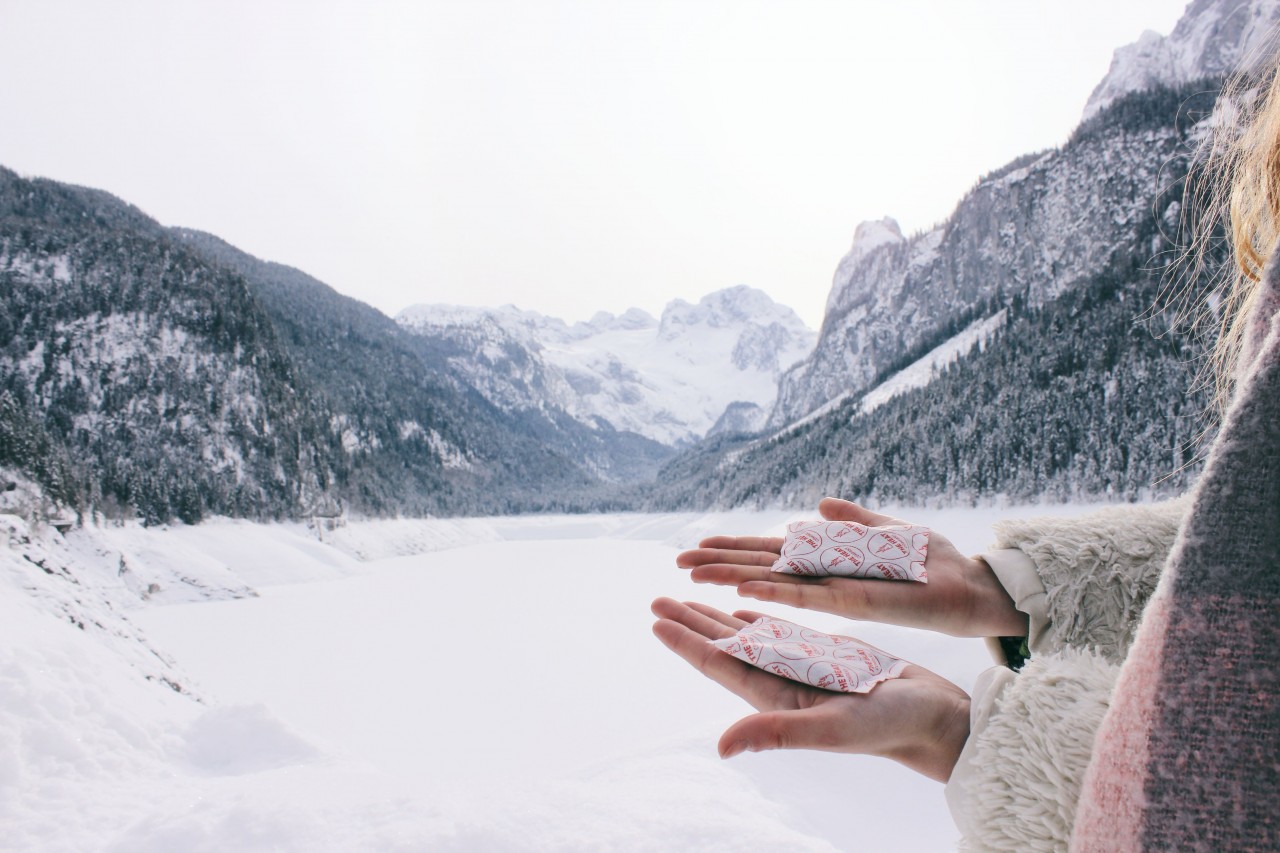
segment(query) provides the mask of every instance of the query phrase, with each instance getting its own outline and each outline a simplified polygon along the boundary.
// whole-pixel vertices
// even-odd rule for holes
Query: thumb
[[[740,720],[729,727],[719,739],[718,752],[722,758],[727,759],[746,751],[755,752],[774,749],[801,748],[808,745],[803,714],[795,711],[774,711],[754,714]]]
[[[889,524],[902,523],[899,519],[873,512],[854,502],[832,497],[828,497],[821,500],[818,506],[819,511],[823,518],[829,521],[850,521],[870,526],[883,526]]]

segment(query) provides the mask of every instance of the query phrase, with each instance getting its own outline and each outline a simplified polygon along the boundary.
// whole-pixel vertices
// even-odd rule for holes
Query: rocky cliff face
[[[1152,203],[1161,208],[1162,165],[1186,149],[1186,142],[1170,122],[1139,127],[1111,124],[1080,133],[1062,149],[1025,157],[980,180],[941,227],[909,238],[887,239],[897,228],[880,224],[874,245],[858,240],[837,268],[815,354],[784,374],[769,425],[778,428],[845,394],[858,394],[971,321],[994,314],[1012,297],[1024,298],[1030,305],[1040,305],[1079,285],[1124,256],[1151,256],[1153,248],[1136,242],[1139,220],[1150,216]]]

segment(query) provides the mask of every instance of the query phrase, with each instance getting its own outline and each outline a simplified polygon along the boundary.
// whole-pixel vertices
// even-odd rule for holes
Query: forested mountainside
[[[1025,155],[980,180],[943,225],[906,240],[891,221],[865,224],[836,271],[815,353],[784,376],[768,426],[779,429],[845,394],[860,394],[978,311],[1023,295],[1031,306],[1043,304],[1125,263],[1124,254],[1143,262],[1158,252],[1140,239],[1153,214],[1164,216],[1173,197],[1158,198],[1159,189],[1172,181],[1165,165],[1186,155],[1185,127],[1174,129],[1185,94],[1216,91],[1231,69],[1269,60],[1280,10],[1277,0],[1193,0],[1168,37],[1146,32],[1137,43],[1117,49],[1107,76],[1098,85],[1085,108],[1085,119],[1068,145],[1056,151]],[[1173,97],[1131,100],[1106,119],[1100,113],[1136,93],[1169,92]]]
[[[940,337],[983,310],[992,313],[1013,297],[1024,297],[1029,305],[1040,305],[1080,286],[1127,258],[1144,264],[1159,251],[1147,237],[1155,203],[1162,216],[1174,197],[1156,198],[1160,187],[1170,180],[1169,162],[1187,153],[1186,129],[1173,127],[1184,97],[1210,83],[1114,106],[1110,116],[1100,116],[1081,126],[1071,141],[1059,150],[1025,156],[979,181],[943,225],[909,239],[885,239],[868,249],[856,244],[837,269],[819,340],[812,355],[783,376],[770,427],[788,425],[844,393],[861,393]]]
[[[1084,124],[1062,149],[1024,159],[983,179],[939,230],[910,240],[888,240],[857,258],[823,330],[828,353],[794,372],[825,375],[855,393],[829,394],[763,436],[724,436],[668,464],[644,501],[651,507],[699,507],[781,502],[807,507],[827,493],[881,502],[989,498],[1000,494],[1018,500],[1108,496],[1127,499],[1180,492],[1195,474],[1208,399],[1193,391],[1203,346],[1186,329],[1169,330],[1169,313],[1155,309],[1178,225],[1185,176],[1199,120],[1208,114],[1220,81],[1128,94]],[[933,381],[865,412],[862,394],[975,319],[1005,311],[999,332],[943,369]],[[878,343],[866,310],[860,324],[843,319],[861,308],[845,291],[876,292],[887,276],[900,298],[876,303],[907,324],[925,311],[931,289],[944,301],[946,291],[926,278],[936,269],[973,281],[973,301],[929,303],[930,332],[897,347]],[[1050,226],[1063,230],[1050,246],[1094,262],[1069,265],[1035,242]],[[851,359],[866,354],[871,367],[853,369]],[[806,418],[803,413],[834,397],[835,401]],[[928,262],[912,263],[924,244]],[[980,271],[998,266],[999,274],[984,278]]]
[[[211,239],[166,230],[136,209],[103,192],[0,172],[0,464],[31,475],[58,503],[81,510],[192,522],[210,513],[259,518],[333,512],[344,506],[363,513],[509,512],[580,505],[600,482],[589,466],[589,436],[558,441],[566,453],[432,368],[429,359],[390,319],[287,268],[262,264]]]
[[[538,483],[576,502],[586,498],[581,492],[585,483],[649,479],[674,451],[634,433],[576,421],[550,400],[526,408],[504,407],[489,400],[471,373],[456,369],[457,360],[481,358],[479,342],[439,340],[412,333],[371,306],[341,294],[307,274],[285,265],[260,260],[211,235],[186,229],[172,229],[172,235],[208,259],[243,274],[271,318],[287,351],[337,414],[345,448],[359,448],[372,469],[361,473],[401,489],[400,478],[423,475],[415,469],[419,432],[428,436],[428,443],[443,447],[433,434],[455,447],[467,447],[498,492],[472,498],[469,511],[537,505],[551,499],[530,488]],[[405,442],[402,432],[413,434],[399,453],[376,453]],[[433,490],[439,486],[424,481],[415,488]],[[581,468],[570,480],[563,479],[566,470]],[[396,501],[390,498],[382,508],[394,512]],[[503,489],[524,495],[503,497]]]
[[[39,180],[27,181],[0,170],[0,284],[4,305],[0,329],[0,394],[3,398],[3,463],[28,471],[62,501],[112,511],[130,506],[146,517],[198,519],[206,508],[237,515],[270,516],[317,498],[330,486],[335,460],[323,420],[308,404],[294,365],[280,352],[271,323],[239,276],[208,264],[173,245],[153,221],[105,193]],[[33,442],[49,454],[31,452]]]

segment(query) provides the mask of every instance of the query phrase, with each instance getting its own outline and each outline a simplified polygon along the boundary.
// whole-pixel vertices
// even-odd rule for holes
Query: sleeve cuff
[[[968,825],[978,812],[973,801],[974,781],[980,769],[976,757],[976,745],[994,710],[998,699],[1004,690],[1016,677],[1015,672],[1000,665],[986,670],[980,674],[975,682],[972,694],[970,710],[970,733],[944,790],[944,795],[957,826],[965,837],[974,837],[976,828]]]
[[[1054,641],[1054,630],[1048,614],[1047,592],[1031,558],[1018,548],[993,550],[979,555],[991,568],[1019,611],[1027,614],[1029,618],[1028,647],[1034,653],[1041,653],[1052,649]],[[989,637],[988,646],[996,653],[998,662],[1005,662],[1005,657],[997,640]]]

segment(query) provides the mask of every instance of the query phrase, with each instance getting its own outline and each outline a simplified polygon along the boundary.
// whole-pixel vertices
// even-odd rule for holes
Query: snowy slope
[[[1169,36],[1163,36],[1148,29],[1137,42],[1116,49],[1109,72],[1092,93],[1084,109],[1083,119],[1087,120],[1125,94],[1159,85],[1175,85],[1228,74],[1240,68],[1251,69],[1270,59],[1274,28],[1280,21],[1280,3],[1275,0],[1193,0]]]
[[[793,312],[752,287],[738,286],[706,295],[695,305],[678,299],[668,305],[659,320],[635,308],[618,317],[601,311],[591,321],[570,326],[561,320],[507,306],[498,310],[424,305],[408,308],[396,318],[402,325],[423,335],[446,337],[460,347],[452,362],[486,398],[508,411],[555,406],[583,423],[638,433],[671,447],[703,438],[733,403],[741,426],[757,427],[775,400],[778,376],[810,351],[816,336]]]
[[[976,321],[908,366],[892,375],[861,396],[858,405],[858,413],[868,414],[895,397],[912,389],[925,387],[936,377],[938,372],[955,361],[974,346],[984,346],[1004,325],[1007,312],[1003,309],[991,317]],[[858,395],[848,392],[835,398],[776,432],[774,436],[786,434],[824,417]]]
[[[891,376],[863,396],[859,409],[865,415],[891,399],[913,388],[923,387],[929,384],[937,373],[975,345],[982,346],[1003,326],[1007,312],[1003,309],[991,317],[976,321],[952,338],[937,347],[907,367]]]

